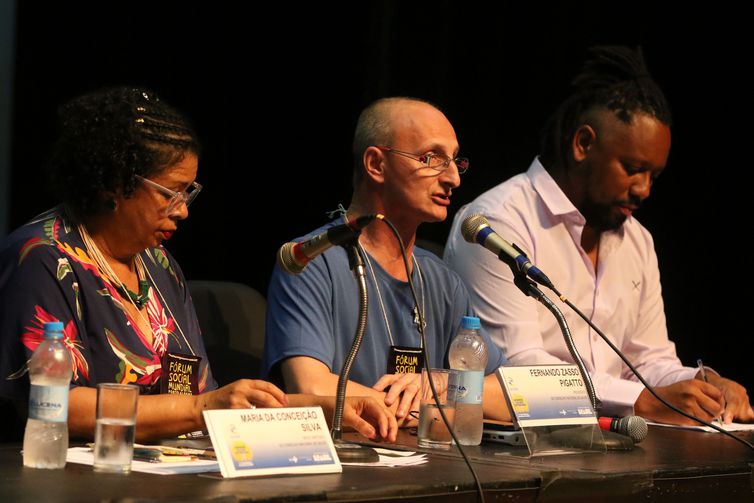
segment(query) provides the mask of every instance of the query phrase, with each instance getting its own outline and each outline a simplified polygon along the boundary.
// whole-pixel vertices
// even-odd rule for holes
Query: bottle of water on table
[[[477,445],[481,444],[483,425],[483,413],[482,398],[484,375],[488,357],[488,350],[484,340],[479,332],[481,326],[479,318],[466,316],[462,320],[461,327],[458,334],[451,344],[449,352],[449,361],[451,369],[459,370],[459,377],[454,425],[454,431],[460,445]]]
[[[72,361],[68,350],[63,343],[63,322],[46,322],[44,326],[44,339],[34,351],[29,362],[29,375],[31,384],[29,398],[29,409],[23,444],[23,466],[37,468],[61,468],[65,467],[68,444],[68,430],[67,425],[69,386],[72,374]]]

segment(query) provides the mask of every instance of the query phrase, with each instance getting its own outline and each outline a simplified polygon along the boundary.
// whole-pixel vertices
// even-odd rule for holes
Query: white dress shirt
[[[683,367],[676,355],[674,344],[668,339],[657,260],[651,235],[636,219],[630,216],[619,230],[601,233],[597,271],[580,244],[585,220],[536,158],[528,171],[514,177],[483,194],[456,214],[445,252],[445,259],[467,284],[474,308],[486,326],[493,341],[501,347],[512,365],[573,363],[555,318],[543,305],[521,293],[514,284],[510,268],[482,246],[465,242],[460,231],[461,222],[471,213],[480,213],[486,216],[493,230],[506,240],[517,245],[527,253],[532,263],[548,275],[558,289],[610,338],[652,386],[662,386],[694,377],[698,369]],[[577,348],[592,378],[598,395],[603,403],[603,414],[628,415],[643,388],[631,371],[580,317],[549,293],[564,313]]]

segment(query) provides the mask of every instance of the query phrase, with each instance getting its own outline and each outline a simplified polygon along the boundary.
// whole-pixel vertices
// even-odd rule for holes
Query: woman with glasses
[[[24,408],[30,388],[25,363],[42,338],[44,322],[63,321],[64,339],[73,360],[73,375],[69,403],[69,429],[72,435],[91,436],[94,429],[96,393],[94,387],[103,382],[138,384],[142,395],[138,406],[137,437],[143,439],[175,435],[203,428],[202,409],[260,406],[267,407],[310,404],[331,406],[331,399],[286,394],[265,381],[241,380],[218,389],[210,371],[195,312],[181,269],[162,245],[188,215],[188,207],[203,188],[196,182],[199,146],[195,132],[184,116],[145,89],[114,88],[79,97],[60,108],[62,132],[53,149],[52,164],[53,180],[63,203],[15,231],[0,245],[0,398]],[[363,432],[374,435],[375,429],[357,418],[357,411],[379,427],[383,436],[396,430],[384,408],[367,400],[351,401],[343,419],[363,427]],[[171,369],[176,369],[178,379],[166,378]]]

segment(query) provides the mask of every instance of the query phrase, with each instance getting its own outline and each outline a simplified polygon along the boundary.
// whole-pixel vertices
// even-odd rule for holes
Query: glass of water
[[[453,370],[432,368],[430,374],[423,368],[421,380],[419,424],[417,434],[417,446],[423,447],[449,449],[452,437],[440,413],[439,408],[443,410],[451,428],[452,428],[455,410],[456,392],[458,373]],[[435,387],[439,401],[439,407],[434,398],[429,384],[430,376]]]
[[[123,473],[130,473],[135,432],[135,425],[139,388],[134,385],[128,385],[105,383],[97,385],[97,406],[94,457],[94,470],[102,472]]]

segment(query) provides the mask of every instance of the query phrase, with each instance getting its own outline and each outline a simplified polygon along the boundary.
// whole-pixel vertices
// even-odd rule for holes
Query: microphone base
[[[341,462],[355,462],[360,463],[379,462],[379,454],[372,448],[340,440],[334,440],[334,446]]]

